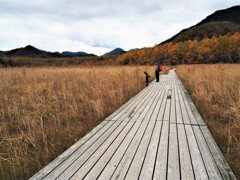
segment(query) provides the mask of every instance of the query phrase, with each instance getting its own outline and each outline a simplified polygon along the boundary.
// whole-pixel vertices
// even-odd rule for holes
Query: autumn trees
[[[156,46],[152,48],[145,48],[133,51],[130,51],[122,55],[118,56],[115,62],[117,64],[152,64],[156,60],[162,63],[175,65],[176,64],[186,64],[209,63],[216,63],[220,62],[227,63],[240,63],[240,33],[236,33],[232,35],[230,34],[218,37],[214,36],[211,38],[206,38],[200,41],[192,40],[176,43],[171,42]]]

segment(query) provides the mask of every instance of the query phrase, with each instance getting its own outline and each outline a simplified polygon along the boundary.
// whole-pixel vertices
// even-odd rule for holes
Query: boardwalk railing
[[[187,180],[196,179],[236,179],[197,110],[186,90],[178,78],[173,70],[167,75],[161,75],[159,83],[153,82],[125,104],[108,117],[100,124],[89,133],[30,179],[102,179],[144,179],[142,180],[153,179]]]

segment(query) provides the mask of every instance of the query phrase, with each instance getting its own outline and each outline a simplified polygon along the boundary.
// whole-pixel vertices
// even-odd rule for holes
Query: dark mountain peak
[[[29,50],[38,50],[38,49],[31,45],[28,45],[22,49]]]
[[[38,57],[58,57],[61,56],[55,53],[52,53],[41,50],[38,49],[33,46],[29,45],[27,45],[27,46],[15,49],[9,51],[4,55],[11,56],[21,56]]]
[[[219,10],[210,15],[206,18],[196,25],[197,26],[207,23],[215,21],[226,21],[233,22],[239,24],[240,24],[240,6],[234,6],[226,9],[220,10]]]
[[[116,55],[125,53],[127,51],[122,50],[124,49],[119,48],[115,48],[115,49],[105,54],[106,55]]]
[[[210,38],[214,36],[214,35],[217,36],[236,33],[236,32],[240,32],[240,6],[234,6],[227,9],[219,10],[208,16],[200,22],[197,24],[189,28],[183,30],[169,39],[161,43],[162,44],[170,42],[181,42],[189,40],[201,40],[204,38]]]

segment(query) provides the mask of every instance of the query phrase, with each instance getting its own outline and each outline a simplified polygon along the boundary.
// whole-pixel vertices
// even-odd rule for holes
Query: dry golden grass
[[[238,64],[231,65],[221,64],[217,64],[215,65],[183,65],[177,67],[177,71],[178,75],[185,85],[191,94],[198,108],[219,146],[237,178],[240,179],[240,65]]]
[[[78,66],[80,67],[56,68],[52,67],[32,68],[1,68],[0,71],[0,167],[0,179],[27,179],[62,152],[99,123],[107,116],[117,109],[121,105],[138,92],[145,86],[145,77],[143,71],[154,72],[154,67],[137,66],[135,67],[88,67]]]

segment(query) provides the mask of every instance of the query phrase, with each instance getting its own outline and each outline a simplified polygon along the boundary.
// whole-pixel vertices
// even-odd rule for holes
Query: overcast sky
[[[144,0],[0,0],[0,50],[7,50],[25,46],[29,44],[43,50],[52,51],[83,51],[100,55],[105,53],[115,48],[120,47],[126,50],[137,48],[153,46],[171,37],[183,29],[192,26],[217,10],[228,8],[232,6],[240,4],[240,0]]]

